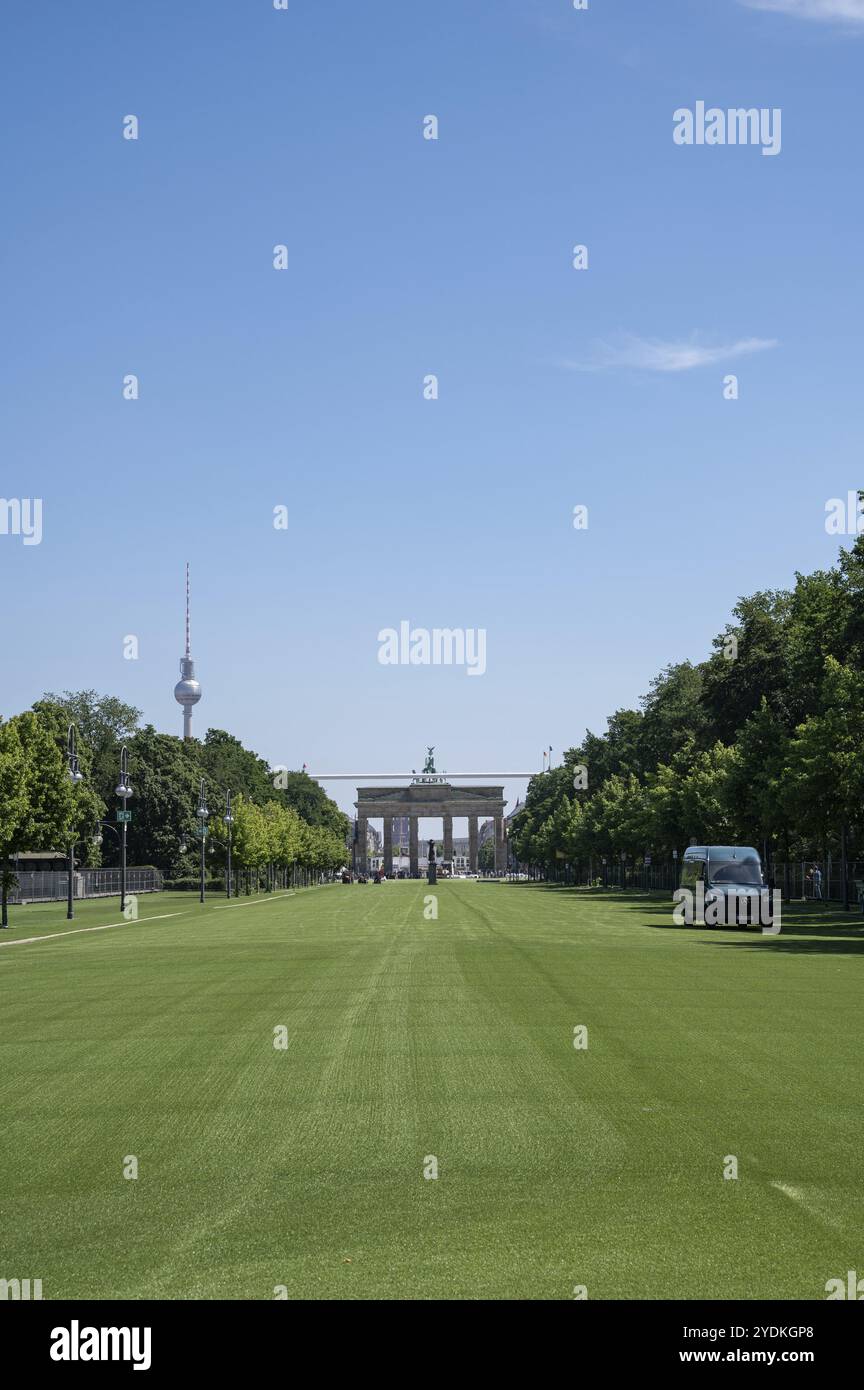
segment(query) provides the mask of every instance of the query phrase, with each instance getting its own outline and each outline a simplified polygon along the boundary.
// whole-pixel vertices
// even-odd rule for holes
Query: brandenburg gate
[[[419,875],[419,819],[441,818],[443,822],[443,861],[450,864],[453,858],[453,817],[468,817],[469,867],[473,873],[478,870],[478,820],[494,819],[495,870],[506,870],[506,848],[504,834],[504,786],[452,786],[446,777],[435,772],[430,755],[422,774],[415,775],[408,786],[358,786],[356,806],[357,814],[357,872],[365,872],[367,867],[367,827],[369,819],[382,818],[384,827],[383,848],[383,872],[390,876],[393,870],[392,819],[406,817],[409,823],[409,860],[411,877]]]

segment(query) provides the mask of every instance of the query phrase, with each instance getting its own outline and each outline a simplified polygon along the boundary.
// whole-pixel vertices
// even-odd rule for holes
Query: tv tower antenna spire
[[[192,708],[201,698],[202,693],[200,685],[195,677],[194,664],[191,654],[190,593],[189,563],[186,562],[186,608],[185,631],[185,655],[180,661],[181,680],[175,685],[174,696],[183,709],[183,739],[192,739]]]

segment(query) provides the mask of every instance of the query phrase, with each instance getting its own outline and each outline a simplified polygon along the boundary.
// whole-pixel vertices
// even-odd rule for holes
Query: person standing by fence
[[[818,864],[814,864],[810,876],[813,887],[813,897],[814,901],[822,901],[823,897],[822,890],[822,873]]]

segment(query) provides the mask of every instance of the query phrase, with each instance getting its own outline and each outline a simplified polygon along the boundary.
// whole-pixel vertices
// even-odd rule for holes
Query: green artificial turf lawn
[[[570,1299],[581,1284],[591,1298],[825,1298],[825,1281],[864,1268],[864,1167],[861,1138],[864,924],[853,912],[787,910],[782,935],[674,927],[666,900],[528,885],[453,881],[437,885],[438,919],[425,920],[425,883],[337,886],[200,907],[193,894],[140,898],[141,920],[97,933],[80,928],[121,921],[116,900],[80,904],[70,925],[63,904],[10,909],[13,931],[0,934],[0,1149],[0,1278],[42,1278],[44,1298],[252,1298],[362,1298]],[[728,1155],[738,1157],[738,1180],[722,1178]],[[122,1176],[128,1155],[138,1157],[138,1180]],[[572,1046],[578,1025],[588,1028],[588,1048]],[[429,1156],[437,1158],[438,1180],[423,1178]],[[287,1049],[272,1045],[278,1027],[287,1029]]]

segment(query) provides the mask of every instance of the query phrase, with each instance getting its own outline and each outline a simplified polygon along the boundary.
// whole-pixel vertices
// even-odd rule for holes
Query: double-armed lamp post
[[[127,809],[127,801],[133,794],[129,781],[128,766],[128,753],[125,745],[121,747],[120,762],[120,775],[118,784],[115,790],[117,796],[122,800],[123,806],[117,817],[122,823],[121,844],[121,898],[120,907],[121,913],[125,911],[126,901],[126,858],[127,824],[131,814]]]
[[[67,750],[68,768],[70,779],[74,789],[83,779],[83,775],[79,770],[77,751],[77,729],[75,723],[70,723],[68,731],[68,745]],[[73,829],[69,852],[67,906],[67,920],[74,920],[73,892],[74,880],[74,858],[75,842]]]
[[[225,821],[227,829],[227,868],[226,883],[227,897],[231,899],[232,849],[232,833],[233,817],[231,809],[231,793],[229,788],[226,794],[226,810]]]
[[[199,803],[198,809],[200,844],[200,903],[205,903],[205,853],[207,829],[208,809],[206,803],[206,791],[205,780],[202,776],[200,784]]]

